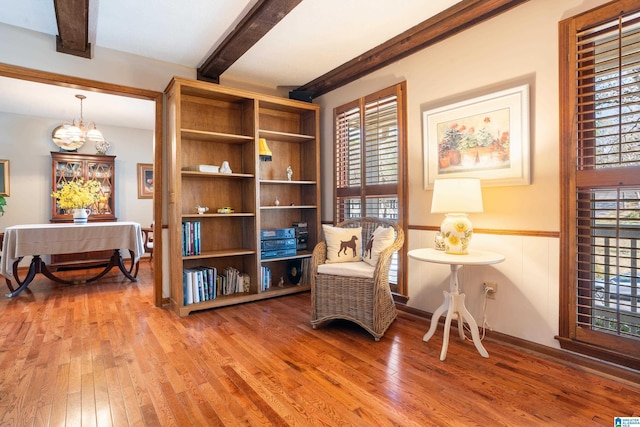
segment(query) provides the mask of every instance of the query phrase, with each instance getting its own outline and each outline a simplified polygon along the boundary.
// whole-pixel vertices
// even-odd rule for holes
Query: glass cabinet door
[[[87,171],[89,180],[97,180],[100,184],[100,199],[92,208],[92,214],[113,214],[113,200],[112,196],[113,182],[113,163],[97,163],[89,162]]]

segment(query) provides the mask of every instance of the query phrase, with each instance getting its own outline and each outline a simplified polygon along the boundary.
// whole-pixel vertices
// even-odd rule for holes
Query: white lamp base
[[[446,215],[441,225],[441,233],[444,238],[445,248],[445,253],[459,255],[464,255],[468,254],[468,247],[473,235],[473,230],[471,221],[468,218],[466,214],[451,213]]]

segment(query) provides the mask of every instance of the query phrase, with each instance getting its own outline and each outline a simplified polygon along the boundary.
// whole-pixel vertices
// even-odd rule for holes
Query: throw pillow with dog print
[[[348,228],[334,227],[329,225],[323,224],[323,231],[327,247],[327,263],[357,262],[362,260],[361,253],[362,255],[362,231],[361,227],[355,228]]]
[[[365,249],[363,255],[363,260],[374,267],[377,263],[381,252],[395,242],[395,230],[391,227],[384,227],[378,226],[372,234],[370,239],[365,245]]]

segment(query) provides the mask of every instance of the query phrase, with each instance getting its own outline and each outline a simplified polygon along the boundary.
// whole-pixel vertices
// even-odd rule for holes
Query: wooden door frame
[[[160,92],[119,85],[32,69],[18,66],[0,63],[0,76],[28,81],[96,92],[133,98],[144,99],[155,102],[154,156],[154,183],[153,206],[154,228],[154,251],[158,255],[153,258],[154,278],[153,295],[154,305],[159,306],[163,305],[162,288],[163,279],[162,274],[162,208],[163,204],[162,191],[162,179],[163,123],[164,93]]]

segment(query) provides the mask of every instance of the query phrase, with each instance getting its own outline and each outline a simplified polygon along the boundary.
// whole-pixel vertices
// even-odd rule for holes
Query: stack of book
[[[261,285],[261,290],[263,291],[269,289],[271,286],[271,270],[267,267],[262,266],[264,267],[261,267],[261,276],[262,280]]]
[[[220,275],[219,283],[219,287],[221,295],[228,295],[245,291],[245,274],[241,273],[236,269],[232,267],[227,267],[222,275]]]
[[[217,287],[218,278],[216,268],[204,266],[199,267],[183,269],[183,274],[184,304],[187,305],[215,299],[218,294]]]
[[[236,269],[232,267],[228,267],[219,274],[215,267],[205,266],[200,266],[193,268],[184,268],[183,273],[184,304],[188,305],[215,299],[221,295],[227,295],[244,292],[249,292],[250,286],[250,280],[249,275],[245,273],[241,273]]]
[[[182,243],[183,241],[182,250],[182,256],[187,256],[200,255],[201,248],[200,233],[200,221],[191,222],[187,221],[182,223],[182,237],[183,235]]]

